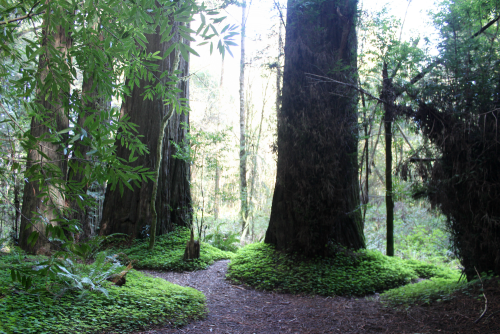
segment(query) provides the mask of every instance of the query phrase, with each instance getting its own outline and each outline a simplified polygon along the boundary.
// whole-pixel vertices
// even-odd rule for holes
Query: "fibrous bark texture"
[[[326,254],[329,244],[340,245],[356,249],[364,247],[364,242],[359,202],[359,193],[357,161],[357,93],[347,86],[310,80],[308,73],[327,77],[339,81],[356,84],[356,37],[354,24],[356,11],[356,0],[338,1],[331,0],[307,2],[299,0],[289,0],[287,14],[284,75],[283,82],[282,105],[278,115],[278,152],[277,177],[269,226],[264,242],[275,244],[278,250],[297,251],[309,256]]]
[[[69,92],[69,86],[61,87],[62,91],[59,96],[46,95],[41,89],[37,89],[37,99],[40,105],[38,111],[42,114],[42,118],[32,118],[30,134],[38,140],[36,149],[30,149],[27,153],[27,170],[34,166],[38,168],[43,177],[42,182],[31,180],[24,185],[24,190],[20,231],[20,247],[28,252],[38,254],[48,254],[51,250],[51,245],[46,235],[47,224],[56,224],[53,220],[61,218],[61,213],[65,205],[65,200],[60,188],[64,186],[67,169],[67,160],[60,143],[52,141],[44,141],[44,136],[51,137],[54,130],[59,131],[66,129],[69,125],[67,114],[68,103],[62,100]],[[50,26],[44,20],[42,33],[43,39],[42,43],[46,45],[50,41],[52,47],[58,51],[63,60],[71,44],[71,38],[61,25],[53,29],[56,31],[50,31]],[[52,61],[53,53],[47,52],[40,56],[39,67],[40,85],[44,85],[50,66],[56,66],[59,73],[69,71],[68,62]],[[28,245],[28,238],[32,232],[38,232],[39,236],[34,246]],[[39,196],[43,191],[47,196]],[[53,38],[48,38],[49,34]],[[44,156],[39,152],[43,152]]]
[[[162,159],[160,170],[156,200],[156,208],[158,219],[156,233],[163,234],[170,231],[176,226],[189,226],[191,221],[191,197],[189,185],[190,169],[188,162],[173,158],[176,149],[172,142],[181,143],[185,140],[187,132],[188,115],[174,112],[165,130]],[[108,185],[105,197],[100,235],[108,235],[114,233],[125,233],[133,237],[146,237],[149,232],[147,228],[151,223],[150,201],[153,188],[153,181],[141,182],[141,187],[133,190],[125,189],[122,197],[118,189],[112,192]],[[156,162],[157,142],[161,121],[170,108],[159,98],[143,100],[144,87],[149,84],[141,79],[140,86],[134,86],[131,95],[126,97],[122,105],[122,115],[130,116],[130,121],[138,125],[138,134],[143,136],[142,141],[147,144],[149,153],[139,157],[131,166],[141,165],[153,170]],[[146,35],[148,42],[146,53],[153,53],[157,51],[163,54],[171,44],[177,42],[180,38],[178,33],[174,33],[174,37],[168,42],[161,43],[161,36],[157,34]],[[172,52],[166,59],[156,61],[159,67],[156,73],[157,78],[165,71],[170,71],[175,61],[175,52]],[[118,142],[117,152],[119,157],[127,159],[131,152]],[[188,98],[188,81],[180,80],[179,87],[182,91],[180,98]],[[188,76],[188,64],[182,57],[178,69],[183,72],[178,77]],[[168,77],[164,77],[163,81],[168,81]],[[172,31],[176,31],[176,23]]]

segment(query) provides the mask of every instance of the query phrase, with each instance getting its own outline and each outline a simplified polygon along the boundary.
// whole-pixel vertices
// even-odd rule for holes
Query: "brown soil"
[[[378,295],[362,298],[328,297],[282,294],[273,292],[257,291],[249,287],[234,285],[225,279],[228,261],[219,261],[206,270],[186,273],[144,271],[153,276],[162,278],[179,285],[193,287],[203,292],[207,296],[208,315],[205,319],[193,322],[181,328],[162,328],[141,333],[146,334],[187,333],[458,333],[500,333],[500,280],[490,281],[484,290],[488,299],[488,310],[479,323],[474,323],[484,310],[484,297],[478,297],[481,291],[475,291],[469,296],[459,293],[453,300],[428,306],[414,306],[404,312],[383,307],[378,301]]]

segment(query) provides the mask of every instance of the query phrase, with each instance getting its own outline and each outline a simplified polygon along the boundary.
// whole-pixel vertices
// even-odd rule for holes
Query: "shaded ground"
[[[326,297],[283,294],[255,290],[242,286],[233,285],[225,279],[228,261],[219,261],[206,270],[184,273],[144,271],[153,276],[162,278],[179,285],[193,287],[203,292],[207,296],[208,316],[203,320],[193,322],[182,328],[164,328],[142,332],[147,334],[186,333],[493,333],[500,334],[500,313],[494,313],[500,311],[500,281],[490,282],[485,291],[488,301],[488,311],[478,324],[474,324],[484,310],[484,297],[478,297],[479,291],[474,292],[469,296],[461,295],[451,301],[425,307],[416,306],[406,311],[397,311],[382,307],[376,296],[365,298]]]

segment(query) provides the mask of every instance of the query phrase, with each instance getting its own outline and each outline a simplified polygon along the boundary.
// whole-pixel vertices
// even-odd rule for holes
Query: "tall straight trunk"
[[[44,179],[41,185],[38,181],[31,181],[24,184],[24,190],[20,231],[20,247],[29,253],[40,254],[48,254],[51,250],[51,244],[46,236],[46,229],[48,224],[56,224],[55,219],[61,218],[65,203],[65,199],[60,187],[64,187],[67,171],[67,160],[59,143],[41,139],[38,143],[38,150],[30,149],[27,153],[27,170],[36,164],[38,164]],[[63,101],[69,94],[69,86],[61,88],[59,96],[48,95],[39,89],[36,93],[36,99],[42,108],[38,111],[44,115],[43,119],[32,118],[30,133],[35,139],[47,134],[52,138],[54,131],[61,131],[69,127],[69,121],[67,114],[68,101]],[[68,50],[72,43],[70,34],[61,26],[53,27],[48,24],[48,20],[44,20],[42,31],[42,46],[48,46],[47,43],[51,43],[50,47],[59,51],[61,57],[66,57]],[[46,79],[50,66],[58,66],[49,59],[50,52],[40,55],[38,73],[42,84]],[[38,232],[39,236],[34,245],[28,244],[28,238],[32,232]],[[65,66],[60,71],[69,71],[68,65],[71,60],[67,58],[67,62],[56,62],[60,66]],[[53,173],[48,165],[54,166],[58,171]],[[50,128],[49,123],[56,124]],[[40,196],[45,191],[46,196]],[[51,13],[45,15],[57,15]]]
[[[163,141],[166,127],[172,116],[175,111],[172,106],[168,106],[167,113],[163,117],[159,129],[159,135],[157,139],[156,155],[155,158],[156,163],[154,169],[153,183],[153,187],[150,202],[150,208],[152,217],[151,222],[149,249],[152,250],[155,244],[156,234],[158,222],[158,214],[156,208],[156,198],[158,191],[158,185],[161,162],[163,155]],[[178,69],[180,61],[180,51],[175,49],[175,57],[169,73],[170,76],[173,76]],[[183,40],[181,37],[181,44]]]
[[[276,112],[279,113],[281,102],[281,96],[282,92],[281,89],[282,77],[281,62],[283,46],[282,32],[282,28],[283,24],[281,19],[279,23],[278,42],[278,51],[279,49],[277,61],[276,88]]]
[[[363,110],[363,125],[365,141],[361,162],[362,166],[365,162],[364,170],[365,168],[365,190],[361,189],[362,196],[361,196],[363,207],[363,213],[362,217],[363,229],[364,229],[367,207],[369,200],[369,139],[369,135],[371,131],[371,123],[370,126],[370,130],[368,130],[368,121],[366,109],[366,104],[365,97],[363,93],[361,93],[361,98]],[[363,171],[363,166],[361,167],[361,175]],[[362,184],[361,179],[360,181],[360,187]],[[363,175],[359,176],[362,177]]]
[[[252,241],[254,240],[254,209],[255,207],[253,203],[253,199],[255,194],[255,185],[257,176],[258,166],[258,157],[262,132],[262,128],[264,116],[265,106],[266,104],[267,86],[266,86],[261,113],[261,116],[258,130],[257,141],[255,146],[255,150],[252,155],[252,168],[250,182],[249,207],[250,205],[252,209],[251,219],[251,223]]]
[[[246,14],[246,1],[244,0],[242,4],[242,13],[241,36],[241,48],[240,71],[240,87],[239,91],[240,97],[240,190],[241,216],[242,242],[243,240],[248,228],[248,222],[247,179],[246,175],[247,171],[246,135],[245,130],[245,36]]]
[[[274,244],[278,250],[299,252],[307,256],[328,255],[331,248],[327,245],[340,245],[355,249],[365,247],[360,210],[357,154],[358,141],[357,114],[357,91],[334,83],[321,83],[311,82],[308,73],[329,77],[336,80],[355,84],[357,79],[355,18],[357,7],[357,0],[338,1],[332,0],[310,2],[306,5],[300,0],[289,0],[287,8],[284,78],[281,109],[278,115],[278,157],[276,182],[269,225],[264,242]]]
[[[18,180],[17,173],[14,173],[14,205],[15,209],[14,224],[14,239],[17,241],[19,237],[19,228],[18,228],[20,216],[20,205],[19,194],[20,186]]]
[[[395,97],[392,81],[388,76],[387,63],[384,63],[383,68],[383,89],[382,96],[387,99],[387,103],[384,104],[385,144],[385,150],[386,162],[385,166],[386,194],[385,198],[386,200],[386,215],[387,229],[386,254],[389,256],[394,256],[394,207],[393,196],[392,173],[392,132],[393,110]]]
[[[81,169],[84,163],[78,160],[74,160],[69,162],[68,178],[68,182],[75,191],[75,193],[69,205],[72,210],[72,218],[79,221],[81,228],[81,232],[78,237],[78,241],[85,241],[89,239],[92,233],[86,207],[81,207],[78,205],[77,198],[78,193],[86,193],[88,186],[88,184],[84,182],[84,171]],[[80,111],[77,122],[79,128],[84,129],[84,125],[86,118],[100,108],[99,102],[97,99],[97,86],[92,91],[93,79],[85,74],[82,86],[82,102],[83,110]],[[87,153],[91,148],[78,139],[74,144],[74,148],[73,155],[79,159],[87,159]]]
[[[89,185],[85,180],[84,173],[82,169],[85,165],[82,160],[88,159],[87,153],[90,151],[90,147],[84,144],[81,140],[77,140],[73,146],[73,156],[78,158],[69,162],[68,175],[68,183],[75,191],[69,204],[72,211],[72,218],[79,221],[81,228],[81,232],[78,236],[78,241],[86,241],[91,237],[92,233],[87,207],[80,208],[78,204],[79,193],[86,193]],[[88,117],[101,110],[109,109],[110,102],[99,96],[99,87],[95,86],[92,72],[86,70],[83,75],[82,92],[82,110],[79,112],[77,121],[78,129],[86,130],[84,124]],[[101,42],[103,41],[103,36],[101,33],[98,37]],[[97,24],[95,24],[93,29],[97,29]]]
[[[166,127],[162,145],[163,149],[158,181],[158,187],[156,199],[157,225],[156,234],[163,234],[173,230],[175,226],[191,226],[191,214],[190,169],[188,162],[174,158],[176,150],[172,142],[183,144],[187,135],[188,114],[174,112]],[[114,233],[125,233],[133,237],[147,237],[152,220],[151,203],[151,197],[153,189],[153,181],[141,182],[141,187],[130,190],[125,188],[122,197],[117,189],[113,192],[108,185],[105,197],[101,224],[100,235],[108,235]],[[123,100],[121,114],[130,116],[130,121],[138,125],[138,135],[143,135],[143,142],[147,145],[149,153],[139,157],[130,166],[143,166],[153,170],[156,165],[156,157],[160,127],[159,125],[169,109],[159,97],[144,100],[144,86],[151,84],[142,79],[139,86],[134,86],[132,93]],[[174,23],[173,36],[170,41],[161,43],[161,37],[159,33],[146,35],[147,41],[146,53],[153,53],[159,50],[162,55],[172,43],[179,42],[178,23]],[[175,61],[176,53],[172,52],[169,56],[162,60],[155,61],[159,66],[155,75],[159,78],[162,72],[170,71]],[[118,141],[117,146],[117,156],[126,159],[130,156],[130,151]],[[179,64],[180,77],[188,76],[188,63],[182,57]],[[178,86],[182,91],[179,97],[188,99],[188,81],[180,81]],[[162,78],[165,83],[169,78]]]
[[[216,159],[215,182],[214,206],[214,217],[217,222],[219,217],[220,203],[220,181],[221,169],[219,165],[219,161],[218,148],[217,151]],[[220,119],[220,115],[223,104],[222,103],[223,82],[224,76],[224,58],[222,58],[221,68],[221,72],[219,88],[218,95],[218,104],[217,127],[217,131],[219,131]]]

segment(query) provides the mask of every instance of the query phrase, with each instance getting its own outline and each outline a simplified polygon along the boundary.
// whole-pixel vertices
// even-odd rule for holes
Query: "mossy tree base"
[[[297,254],[287,254],[277,251],[272,245],[260,243],[249,245],[239,250],[230,263],[227,277],[235,281],[266,290],[274,290],[291,293],[304,293],[328,296],[341,295],[366,295],[391,289],[408,283],[420,277],[428,278],[432,277],[451,278],[458,279],[459,272],[417,261],[403,260],[396,257],[388,257],[376,251],[362,250],[356,252],[338,250],[335,256],[307,258]]]

